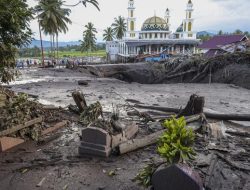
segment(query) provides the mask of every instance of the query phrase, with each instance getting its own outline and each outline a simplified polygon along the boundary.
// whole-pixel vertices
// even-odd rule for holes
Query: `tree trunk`
[[[42,66],[45,67],[44,62],[44,52],[42,38],[41,28],[39,20],[38,19],[39,30],[40,38],[41,48],[42,58],[41,62],[42,60]]]
[[[57,49],[56,47],[57,53],[57,59],[56,64],[58,64],[59,62],[59,58],[58,47],[58,35],[57,33],[56,39],[56,43]],[[59,64],[59,68],[60,68],[60,64]]]
[[[78,108],[80,113],[84,111],[84,110],[87,106],[86,100],[85,99],[83,93],[79,91],[74,91],[72,94],[72,96]]]
[[[194,94],[190,96],[190,100],[188,102],[186,106],[179,114],[181,116],[187,116],[192,115],[199,114],[203,113],[203,109],[204,107],[205,101],[204,97],[196,96],[198,95]]]

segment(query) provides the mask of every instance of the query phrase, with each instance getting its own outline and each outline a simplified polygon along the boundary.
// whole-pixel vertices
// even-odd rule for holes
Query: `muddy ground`
[[[108,159],[87,157],[80,158],[77,151],[80,141],[79,139],[81,127],[77,122],[77,116],[73,114],[69,114],[68,118],[74,123],[67,128],[60,131],[61,137],[51,142],[44,145],[36,145],[32,142],[27,143],[0,155],[0,179],[1,189],[73,189],[71,190],[79,189],[94,190],[98,189],[117,190],[135,190],[143,189],[135,183],[131,181],[139,170],[148,162],[150,158],[160,159],[155,150],[155,146],[151,146],[119,157],[113,156]],[[21,71],[23,75],[15,83],[10,85],[12,89],[17,92],[24,92],[38,96],[41,103],[64,107],[70,104],[74,104],[71,94],[75,89],[82,90],[86,97],[87,103],[92,103],[99,100],[103,106],[105,112],[112,112],[112,104],[119,105],[123,112],[125,118],[125,112],[129,110],[127,101],[132,105],[134,102],[149,105],[157,105],[171,107],[184,107],[191,94],[195,93],[205,97],[206,101],[205,107],[207,110],[214,111],[221,113],[249,113],[250,109],[250,90],[226,84],[151,84],[127,83],[116,79],[104,78],[97,78],[87,71],[83,69],[79,70],[57,69],[32,69]],[[219,160],[215,169],[216,172],[211,179],[212,189],[250,189],[250,184],[249,173],[237,170],[221,160]],[[232,148],[235,155],[235,159],[241,158],[246,167],[249,167],[249,154],[236,153],[240,149],[246,153],[250,151],[249,146],[249,140],[229,138],[222,143],[229,149]],[[208,160],[210,155],[200,144],[201,138],[196,145],[196,150],[202,154],[198,155],[204,159],[198,159],[196,165],[201,165],[200,172],[204,180],[209,163]],[[79,79],[89,81],[89,86],[80,86],[76,83]],[[250,123],[244,122],[239,128],[249,132]],[[148,133],[149,128],[144,125],[140,125],[140,133]],[[45,177],[46,179],[42,186],[38,188],[36,185]],[[111,171],[115,171],[115,175],[111,177],[107,174]]]

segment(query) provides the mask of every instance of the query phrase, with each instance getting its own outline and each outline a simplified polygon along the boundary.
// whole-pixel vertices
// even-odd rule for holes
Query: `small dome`
[[[177,28],[176,32],[183,32],[183,23]]]
[[[146,20],[143,24],[142,27],[142,31],[158,30],[160,30],[169,31],[169,27],[165,20],[165,19],[155,16],[153,17],[151,17]]]

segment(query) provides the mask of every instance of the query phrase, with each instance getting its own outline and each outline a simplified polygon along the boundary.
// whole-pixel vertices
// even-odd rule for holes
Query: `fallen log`
[[[144,147],[150,145],[155,144],[159,138],[166,130],[167,129],[165,129],[152,134],[140,139],[136,139],[130,140],[126,142],[121,144],[118,146],[118,150],[120,154],[124,154],[130,152]]]
[[[250,121],[250,114],[223,114],[207,112],[204,112],[204,113],[206,117],[211,119],[226,120],[244,121]],[[155,111],[170,112],[179,113],[180,109],[178,108],[171,108],[165,107],[151,106],[139,105],[135,105],[135,107],[144,109],[157,110]]]
[[[123,143],[118,146],[118,150],[120,154],[124,154],[130,152],[144,147],[147,146],[154,144],[158,141],[159,137],[168,129],[164,129],[164,130],[159,131],[151,134],[143,138],[139,139],[134,139],[127,141]],[[197,120],[201,118],[201,115],[193,115],[195,116],[187,117],[186,119],[186,123],[190,123]]]
[[[165,80],[168,80],[183,76],[191,73],[197,72],[197,70],[196,69],[192,69],[190,70],[176,74],[171,75],[167,76],[162,79],[161,78],[161,82]]]
[[[248,138],[250,138],[250,133],[247,132],[235,131],[226,130],[225,132],[231,135],[236,136]]]
[[[35,124],[40,123],[44,120],[42,119],[44,118],[40,117],[26,122],[24,124],[18,125],[14,127],[10,128],[0,132],[0,137],[5,136],[11,134],[20,130],[31,126]]]

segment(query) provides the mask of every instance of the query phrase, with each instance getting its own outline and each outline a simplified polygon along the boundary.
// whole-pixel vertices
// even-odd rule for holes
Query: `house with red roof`
[[[222,35],[214,36],[214,37],[198,46],[198,47],[201,51],[207,57],[211,57],[227,53],[233,53],[237,51],[246,51],[246,46],[248,39],[246,35],[242,34],[238,35]]]

